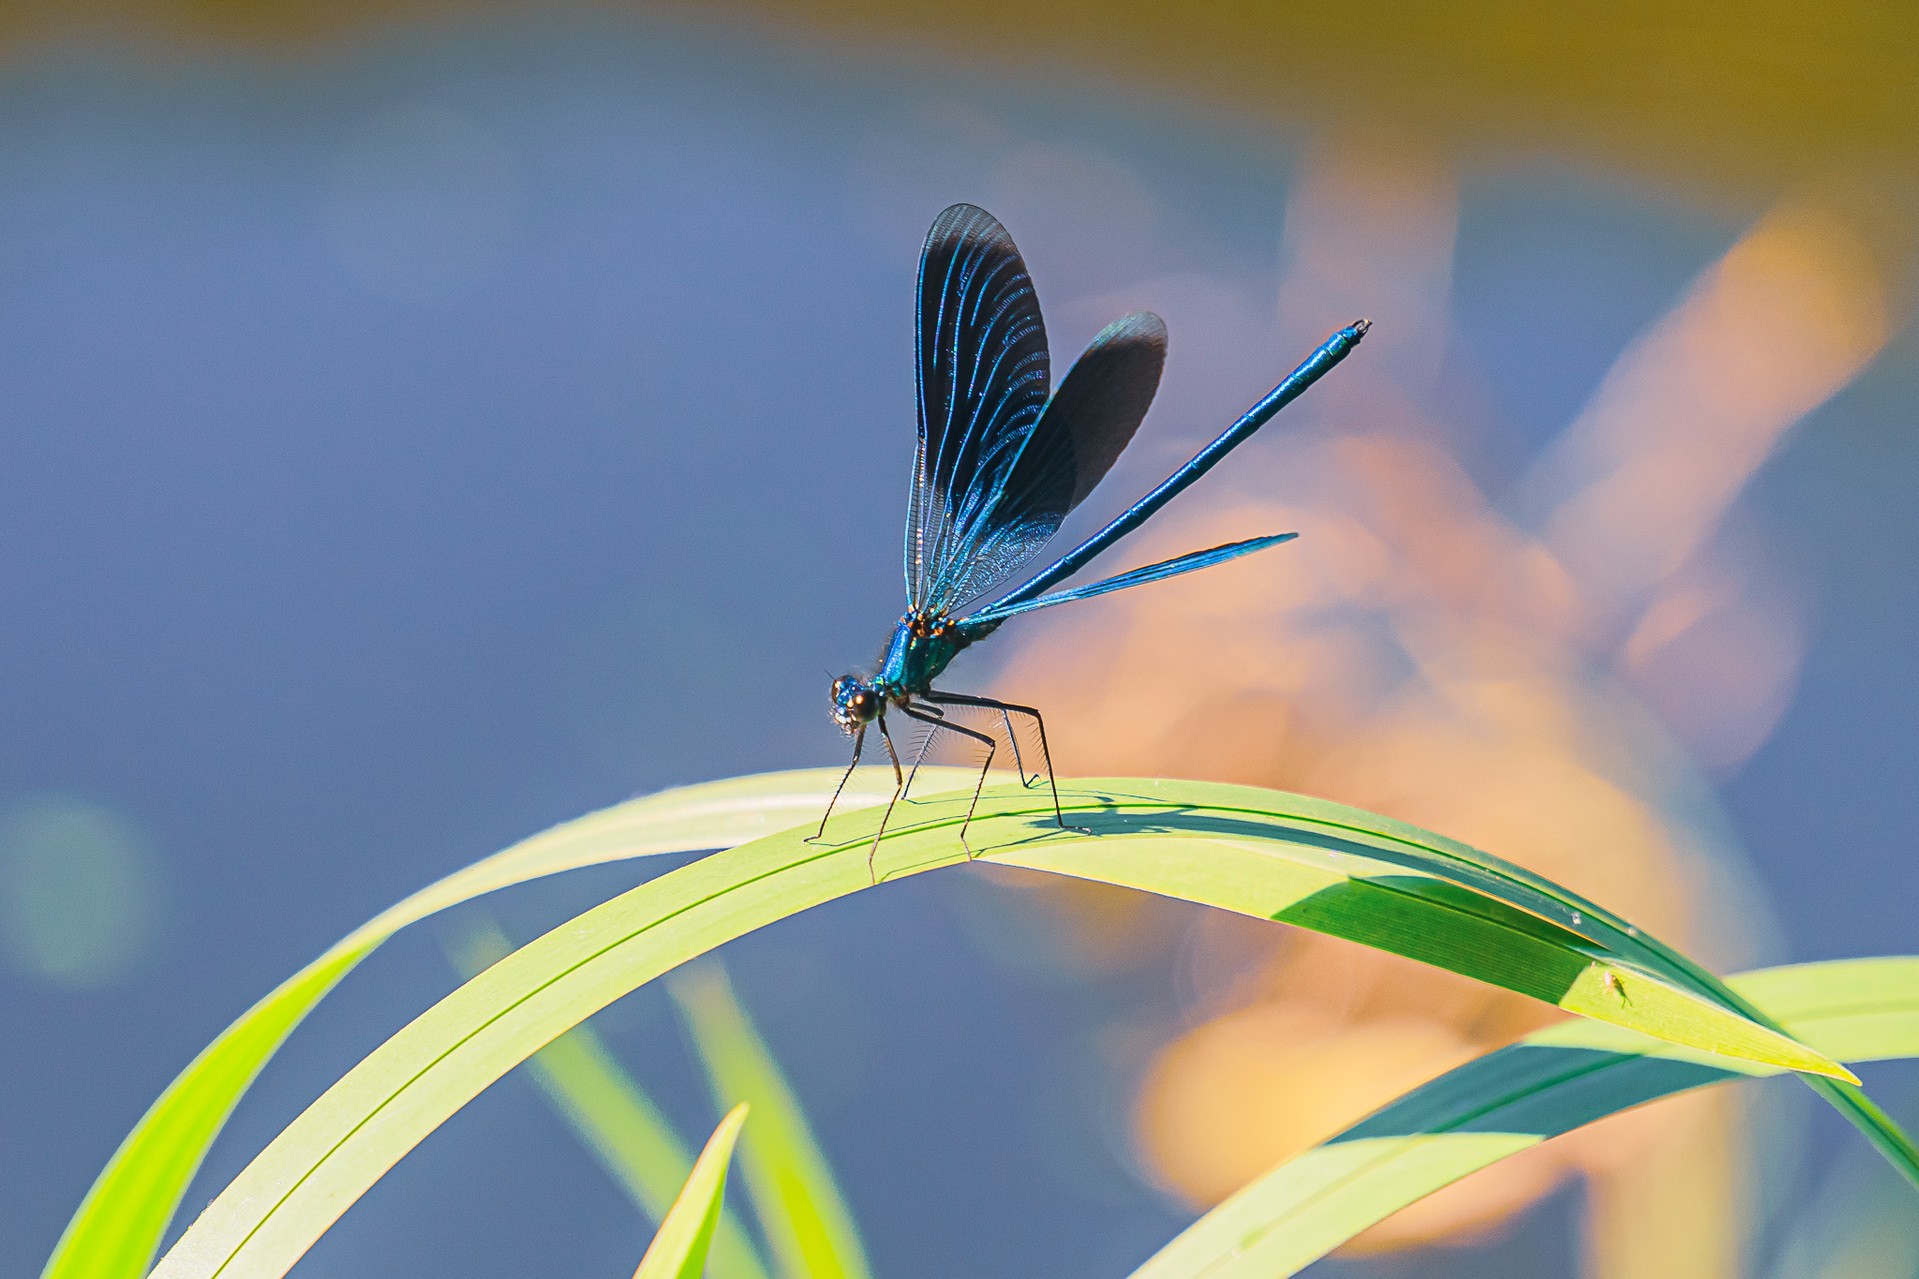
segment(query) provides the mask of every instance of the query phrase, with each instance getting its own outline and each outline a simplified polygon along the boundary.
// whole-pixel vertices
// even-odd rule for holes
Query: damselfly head
[[[883,705],[883,698],[869,682],[856,675],[849,674],[834,681],[832,687],[832,717],[848,734],[853,734],[878,715]]]

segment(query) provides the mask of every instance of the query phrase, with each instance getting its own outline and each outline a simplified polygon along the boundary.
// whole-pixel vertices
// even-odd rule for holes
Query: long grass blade
[[[652,1224],[661,1225],[692,1170],[694,1158],[653,1100],[620,1064],[589,1022],[579,1025],[536,1053],[523,1066],[546,1101]],[[730,1208],[722,1208],[707,1262],[710,1279],[768,1279],[768,1271],[737,1216]],[[471,925],[455,948],[455,962],[469,978],[512,952],[511,941],[496,926],[485,920]]]
[[[671,981],[668,989],[680,1009],[707,1072],[716,1102],[740,1101],[752,1104],[758,1118],[741,1154],[742,1172],[763,1232],[783,1279],[869,1279],[870,1273],[853,1218],[797,1100],[717,964],[706,964]]]
[[[750,1107],[744,1103],[732,1108],[712,1134],[636,1270],[634,1279],[700,1279],[704,1271],[709,1247],[721,1215],[725,1179],[735,1144]]]
[[[1456,971],[1659,1039],[1738,1059],[1852,1080],[1832,1059],[1747,1017],[1630,926],[1538,876],[1416,828],[1328,802],[1221,784],[1120,779],[1062,784],[1060,801],[1084,830],[1058,831],[1045,796],[1016,786],[992,792],[970,825],[970,845],[994,862],[1122,885],[1325,931]],[[808,826],[715,854],[626,892],[523,947],[445,998],[370,1054],[280,1134],[212,1203],[161,1262],[157,1279],[250,1279],[283,1275],[329,1225],[407,1151],[491,1083],[559,1034],[645,982],[759,926],[869,887],[868,858],[880,813],[868,809],[836,821],[829,845],[812,844]],[[962,793],[912,804],[883,841],[883,869],[890,880],[965,860],[956,836],[968,804]]]
[[[276,988],[233,1023],[172,1082],[122,1143],[72,1218],[43,1271],[42,1279],[138,1279],[147,1272],[162,1236],[203,1157],[247,1087],[295,1026],[347,973],[396,931],[454,905],[505,887],[571,869],[634,857],[728,847],[787,827],[825,809],[839,770],[803,770],[759,775],[669,790],[627,802],[551,828],[435,883],[381,913]],[[881,803],[893,793],[890,772],[864,769],[849,782],[842,804]],[[972,770],[922,768],[920,782],[929,789],[966,784]]]
[[[1442,1075],[1338,1135],[1272,1169],[1209,1212],[1136,1271],[1131,1279],[1271,1279],[1296,1273],[1399,1209],[1494,1162],[1622,1110],[1711,1084],[1780,1072],[1773,1066],[1711,1057],[1593,1021],[1575,1021],[1547,1029]],[[1805,964],[1758,971],[1730,979],[1731,986],[1808,1043],[1847,1063],[1919,1056],[1919,956]]]

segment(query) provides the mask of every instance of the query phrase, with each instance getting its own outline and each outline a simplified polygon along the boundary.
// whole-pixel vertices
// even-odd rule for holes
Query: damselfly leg
[[[889,755],[896,778],[895,790],[884,812],[869,853],[869,879],[872,884],[877,884],[877,876],[875,863],[880,844],[892,814],[905,790],[907,782],[902,770],[899,757],[886,725],[884,714],[877,716],[877,722],[883,743]]]
[[[1037,726],[1044,769],[1054,805],[1057,825],[1062,829],[1070,829],[1084,832],[1084,828],[1070,827],[1064,822],[1043,717],[1037,709],[1029,706],[1006,703],[986,697],[933,690],[923,695],[923,699],[938,705],[970,706],[998,711],[1007,723],[1009,740],[1014,742],[1015,762],[1019,760],[1017,740],[1012,731],[1010,713],[1018,713],[1030,717]],[[1026,780],[1022,769],[1022,785],[1031,785]]]
[[[907,789],[908,794],[928,751],[938,735],[938,727],[950,727],[942,710],[923,695],[919,704],[921,709],[943,721],[923,736],[915,753],[914,763],[908,772]],[[1039,782],[1045,774],[1036,772],[1029,778],[1025,773],[1019,740],[1008,711],[1028,709],[1010,706],[1001,708],[1000,717],[1006,733],[1007,742],[1013,753],[1015,765],[1023,786],[1031,787]],[[1043,746],[1043,722],[1041,722],[1042,742]]]
[[[906,795],[910,795],[911,788],[932,744],[937,738],[939,727],[951,727],[946,721],[945,713],[938,706],[931,703],[923,695],[919,707],[942,722],[923,735],[915,752],[914,762],[908,772]],[[1022,784],[1028,786],[1037,784],[1042,774],[1035,773],[1030,780],[1025,775],[1019,742],[1009,715],[1003,711],[1000,716],[1005,727],[1008,743],[1013,752],[1016,766],[1020,773]]]
[[[931,745],[937,737],[939,728],[946,726],[944,713],[932,705],[924,708],[941,721],[939,725],[927,731],[921,739],[915,754],[914,762],[908,773],[906,787],[902,797],[909,793],[912,785]]]
[[[966,843],[965,834],[975,810],[998,745],[991,736],[950,721],[941,714],[926,714],[909,705],[900,708],[909,717],[937,728],[944,728],[984,744],[986,748],[986,755],[973,796],[959,832],[959,838],[969,857],[975,856]]]
[[[883,815],[880,827],[869,855],[869,872],[873,871],[873,863],[888,820],[904,792],[908,781],[902,770],[901,763],[883,716],[877,717],[877,725],[895,774],[895,790]],[[817,832],[806,842],[823,843],[826,826],[847,782],[860,762],[863,751],[865,728],[863,724],[854,735],[854,747],[852,759],[835,790]]]
[[[1041,773],[1035,772],[1029,776],[1024,766],[1021,744],[1010,714],[1013,709],[1024,709],[1007,706],[1001,709],[1000,717],[1013,753],[1015,766],[1023,787],[1032,787],[1041,780]]]
[[[850,777],[859,764],[863,748],[865,727],[863,724],[854,735],[854,746],[852,758],[847,769],[838,783],[815,835],[806,842],[817,843],[824,842],[824,834],[828,820]]]

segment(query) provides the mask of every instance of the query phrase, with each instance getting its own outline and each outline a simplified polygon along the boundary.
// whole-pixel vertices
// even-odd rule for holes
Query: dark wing
[[[996,218],[972,205],[957,204],[943,211],[932,225],[923,249],[918,286],[918,443],[905,537],[905,571],[909,608],[937,608],[982,567],[971,563],[971,552],[1047,403],[1050,378],[1046,339],[1036,294],[1015,244]]]
[[[1106,327],[1074,365],[1050,402],[979,520],[967,529],[951,582],[941,582],[939,605],[956,605],[988,591],[1032,557],[1111,468],[1136,431],[1155,394],[1165,359],[1166,331],[1158,316],[1136,312]]]

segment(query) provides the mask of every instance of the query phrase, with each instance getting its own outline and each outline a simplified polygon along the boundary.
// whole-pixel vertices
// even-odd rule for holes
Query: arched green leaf
[[[1473,976],[1663,1040],[1735,1058],[1851,1080],[1843,1066],[1745,1014],[1711,978],[1619,919],[1529,872],[1416,828],[1331,803],[1264,790],[1205,783],[1118,779],[1062,784],[1062,799],[1081,830],[1059,831],[1044,793],[1013,786],[990,793],[968,833],[971,847],[993,861],[1142,889],[1344,936]],[[880,815],[869,809],[836,820],[829,845],[811,844],[808,829],[788,831],[702,859],[623,894],[521,948],[426,1011],[354,1068],[275,1139],[193,1224],[155,1272],[159,1279],[250,1279],[281,1276],[336,1218],[405,1153],[508,1069],[612,1000],[734,937],[812,906],[870,888],[868,853]],[[915,803],[895,816],[878,863],[888,880],[964,860],[957,841],[965,794]]]
[[[802,770],[765,774],[674,789],[640,798],[564,823],[442,879],[388,909],[349,935],[250,1008],[183,1070],[125,1139],[84,1199],[44,1269],[42,1279],[137,1279],[146,1273],[162,1236],[204,1155],[247,1087],[295,1026],[348,972],[396,931],[442,910],[501,888],[579,867],[642,856],[728,847],[790,826],[823,812],[841,770]],[[890,772],[863,769],[850,780],[840,803],[851,808],[885,801],[894,789]],[[971,783],[971,769],[922,768],[920,785],[935,788]]]

